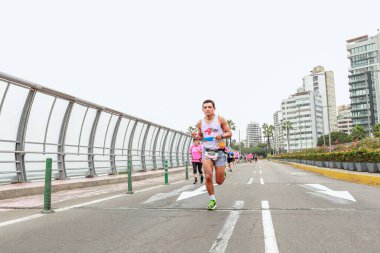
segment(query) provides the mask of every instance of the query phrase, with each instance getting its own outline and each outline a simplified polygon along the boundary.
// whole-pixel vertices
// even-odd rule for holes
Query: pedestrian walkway
[[[52,192],[56,192],[66,190],[71,190],[75,189],[111,184],[127,183],[129,177],[125,174],[121,175],[116,175],[102,176],[91,178],[83,178],[64,180],[56,180],[52,181]],[[44,190],[44,181],[38,182],[20,183],[5,185],[0,185],[0,200],[25,196],[35,195],[38,194],[42,194]],[[164,170],[151,170],[151,171],[132,173],[132,182],[136,181],[156,177],[163,177],[165,172]],[[179,168],[174,168],[169,170],[169,174],[176,174],[181,173],[185,174],[185,167],[181,167]],[[185,175],[183,176],[185,179]]]

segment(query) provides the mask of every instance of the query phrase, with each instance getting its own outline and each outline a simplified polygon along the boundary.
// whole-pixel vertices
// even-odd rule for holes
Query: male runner
[[[209,211],[216,208],[216,202],[213,181],[213,170],[215,166],[216,183],[220,185],[224,182],[225,176],[226,156],[225,151],[226,145],[223,139],[232,137],[232,133],[225,119],[221,116],[215,114],[215,103],[211,100],[204,100],[202,107],[205,117],[197,123],[198,132],[199,136],[196,137],[203,140],[204,153],[203,166],[206,179],[206,187],[210,197],[210,201],[208,207]]]

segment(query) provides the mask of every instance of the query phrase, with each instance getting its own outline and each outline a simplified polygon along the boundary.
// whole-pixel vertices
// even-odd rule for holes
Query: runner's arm
[[[198,135],[194,136],[194,138],[198,139],[196,140],[202,141],[203,139],[203,134],[201,130],[201,122],[202,124],[201,120],[197,123]]]
[[[216,139],[220,140],[220,139],[224,138],[228,138],[232,137],[232,133],[230,127],[229,127],[227,122],[223,117],[219,116],[219,118],[221,125],[222,130],[223,128],[224,133],[221,135],[216,137]]]

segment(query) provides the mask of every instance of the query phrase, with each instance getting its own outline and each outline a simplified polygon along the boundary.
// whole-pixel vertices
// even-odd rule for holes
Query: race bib
[[[212,160],[217,160],[218,156],[218,153],[214,151],[206,151],[205,153],[205,157]]]

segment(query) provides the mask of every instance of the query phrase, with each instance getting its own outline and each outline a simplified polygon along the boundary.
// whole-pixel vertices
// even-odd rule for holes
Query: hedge
[[[273,156],[273,158],[284,159],[296,159],[301,160],[322,161],[327,161],[350,162],[356,162],[360,163],[364,162],[373,163],[380,163],[380,150],[374,150],[358,149],[358,150],[342,152],[322,153],[292,153]]]

